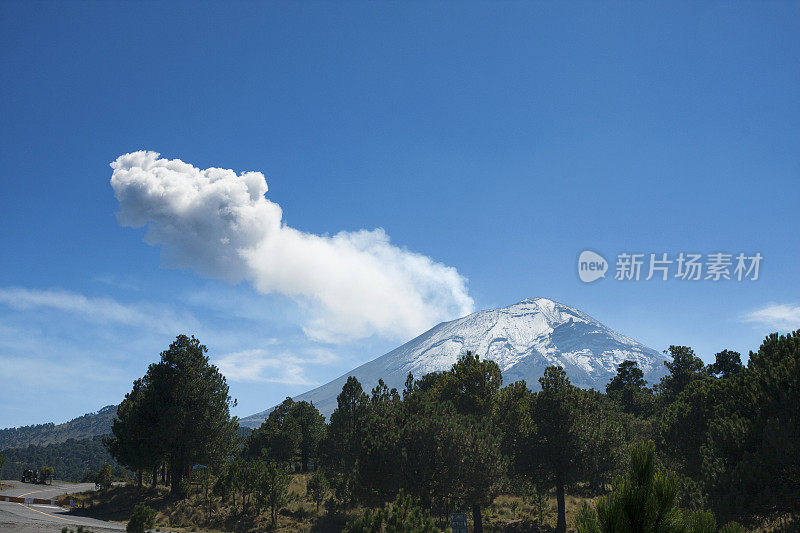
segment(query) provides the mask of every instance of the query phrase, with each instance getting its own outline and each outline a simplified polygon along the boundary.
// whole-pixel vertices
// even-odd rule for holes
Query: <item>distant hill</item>
[[[94,413],[90,413],[58,425],[50,423],[10,428],[0,430],[0,450],[15,448],[25,448],[31,445],[41,446],[51,444],[63,443],[70,439],[81,440],[111,434],[112,420],[116,414],[117,406],[109,405]]]

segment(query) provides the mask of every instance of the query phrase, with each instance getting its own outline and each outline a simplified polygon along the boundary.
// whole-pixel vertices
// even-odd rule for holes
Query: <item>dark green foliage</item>
[[[264,457],[281,462],[291,462],[295,457],[300,440],[300,430],[296,420],[289,415],[294,403],[290,397],[283,402],[270,412],[264,423],[247,438],[246,449],[250,458]]]
[[[94,533],[90,530],[86,529],[82,525],[78,525],[75,530],[70,529],[66,526],[61,528],[61,533]]]
[[[349,533],[434,533],[441,531],[435,525],[429,513],[412,497],[400,492],[394,502],[376,511],[366,509],[361,517],[355,519],[346,526],[345,531]]]
[[[152,529],[155,525],[155,521],[156,511],[144,504],[136,504],[126,527],[126,531],[129,533],[143,533],[148,530]]]
[[[150,366],[145,381],[162,407],[159,431],[170,468],[173,486],[178,483],[193,464],[215,465],[226,459],[232,449],[237,425],[236,419],[230,417],[230,408],[236,404],[230,397],[227,383],[216,367],[210,364],[206,354],[207,349],[196,338],[179,335],[166,351],[162,353],[160,362]]]
[[[630,454],[631,458],[628,473],[616,483],[613,492],[596,500],[596,512],[586,506],[582,509],[576,520],[576,526],[579,533],[621,533],[625,532],[650,533],[680,533],[684,531],[683,516],[676,503],[677,491],[677,476],[670,472],[662,473],[656,471],[654,445],[651,441],[633,446]]]
[[[38,469],[43,465],[48,465],[54,468],[55,474],[60,480],[78,482],[88,478],[92,481],[92,476],[105,463],[111,464],[115,477],[122,476],[123,470],[104,447],[102,437],[97,436],[91,439],[79,440],[70,439],[66,442],[41,446],[31,445],[25,448],[3,450],[6,461],[0,472],[0,479],[18,479],[25,469]]]
[[[703,477],[707,480],[709,492],[715,505],[726,510],[735,509],[797,511],[800,500],[800,378],[800,330],[781,336],[774,334],[767,337],[756,354],[751,352],[748,367],[733,376],[723,380],[714,418],[708,423],[708,435],[703,450]]]
[[[290,411],[290,416],[296,420],[300,435],[299,444],[298,444],[301,468],[303,472],[309,472],[309,462],[313,459],[315,466],[318,461],[318,454],[320,446],[326,432],[325,419],[313,405],[307,401],[295,402]]]
[[[177,483],[173,483],[171,490],[173,495],[181,499],[184,499],[189,496],[191,489],[191,483],[188,477],[181,477]]]
[[[483,506],[490,502],[497,493],[499,482],[504,472],[505,462],[499,449],[500,439],[489,423],[471,417],[450,411],[447,406],[428,404],[424,410],[409,418],[400,430],[399,439],[402,452],[399,463],[400,486],[421,499],[426,507],[440,506],[448,500],[457,500],[469,505]]]
[[[143,379],[137,379],[133,384],[133,389],[118,406],[117,415],[112,422],[112,436],[105,439],[106,448],[117,461],[138,474],[137,478],[141,486],[142,471],[153,469],[162,461],[165,453],[163,445],[161,426],[165,424],[161,414],[162,408],[154,394],[148,393]]]
[[[226,380],[206,357],[207,348],[193,337],[179,335],[166,351],[162,352],[160,361],[149,366],[146,376],[134,383],[133,389],[120,406],[114,426],[114,437],[107,442],[108,449],[120,463],[135,470],[146,468],[156,469],[162,462],[168,462],[173,491],[177,491],[181,481],[188,473],[192,465],[201,464],[213,467],[218,466],[227,458],[232,450],[238,424],[230,415],[230,408],[236,404],[229,396]]]
[[[113,480],[113,474],[111,468],[109,464],[104,464],[97,472],[94,477],[95,487],[99,490],[107,490],[111,487]]]
[[[657,389],[665,403],[671,403],[688,385],[692,381],[707,375],[705,371],[705,367],[701,359],[695,356],[691,348],[684,346],[673,346],[669,347],[668,353],[672,357],[672,361],[664,362],[665,366],[669,369],[670,373],[661,379],[660,383],[657,385]]]
[[[221,465],[218,469],[216,480],[213,486],[213,494],[219,497],[225,502],[233,499],[233,505],[236,506],[236,491],[238,488],[238,467],[241,460],[238,459]]]
[[[617,403],[601,393],[593,390],[576,389],[575,393],[574,430],[578,440],[580,452],[576,473],[578,478],[585,481],[594,493],[603,493],[607,484],[619,473],[625,461],[625,453],[627,446],[635,437],[635,421],[632,415],[620,411]]]
[[[688,349],[673,347],[676,376],[669,376],[662,381],[664,406],[658,424],[659,446],[670,466],[678,471],[681,479],[681,504],[691,508],[702,508],[709,504],[718,512],[727,515],[770,512],[795,511],[800,500],[800,479],[798,463],[800,434],[800,331],[785,336],[769,335],[757,353],[752,353],[747,367],[741,367],[739,354],[726,350],[717,354],[716,362],[702,372]]]
[[[702,376],[689,383],[681,393],[676,396],[672,402],[665,407],[658,425],[660,450],[671,459],[671,466],[682,474],[695,479],[700,475],[702,464],[701,449],[707,438],[708,423],[713,417],[721,395],[721,385],[718,380],[708,376]]]
[[[326,459],[327,464],[346,473],[351,473],[355,467],[367,434],[369,411],[369,400],[357,378],[350,376],[347,380],[341,392],[337,397],[337,407],[331,415],[325,447]]]
[[[530,505],[535,518],[540,526],[544,524],[544,520],[550,511],[550,506],[547,492],[534,484],[532,484],[531,489],[524,497],[525,501]]]
[[[327,495],[329,487],[326,477],[321,470],[316,470],[312,475],[308,481],[306,490],[308,495],[312,500],[315,503],[317,512],[319,512],[319,506],[325,499]]]
[[[535,477],[549,479],[556,488],[557,504],[557,522],[556,531],[562,533],[566,531],[565,507],[564,491],[567,483],[575,478],[579,470],[581,444],[576,423],[576,410],[578,399],[577,389],[572,386],[562,367],[551,366],[546,368],[540,381],[541,391],[535,394],[532,404],[532,419],[536,421],[537,430],[531,437],[526,448],[528,452],[528,469]]]
[[[443,379],[432,389],[436,392],[431,396],[441,401],[451,401],[458,413],[482,417],[490,416],[496,401],[496,396],[502,384],[502,377],[500,369],[494,361],[488,360],[480,360],[479,356],[474,355],[469,351],[454,364],[451,370],[440,374]]]
[[[441,422],[430,430],[443,429],[442,437],[449,443],[453,444],[443,459],[461,467],[461,476],[454,480],[450,487],[458,487],[451,498],[471,505],[475,532],[482,531],[481,507],[492,501],[497,489],[497,484],[505,469],[505,461],[499,451],[501,434],[492,425],[492,416],[497,404],[498,393],[502,384],[502,374],[497,364],[490,360],[480,360],[479,356],[468,351],[447,371],[426,383],[424,379],[419,388],[423,397],[442,405],[452,405],[460,419],[452,415],[439,416],[432,418]],[[459,440],[459,432],[468,438]],[[480,460],[484,462],[483,470],[479,465]],[[463,426],[460,430],[451,424]]]
[[[291,474],[289,469],[286,464],[279,463],[272,460],[268,462],[259,461],[257,464],[258,472],[258,481],[256,489],[257,499],[260,506],[265,506],[269,509],[271,522],[272,526],[275,527],[277,523],[277,512],[290,501],[290,497],[288,489],[291,478]]]
[[[503,453],[511,462],[511,466],[515,469],[521,469],[526,462],[527,454],[524,447],[532,432],[536,430],[536,425],[531,415],[531,403],[534,397],[524,381],[517,381],[499,390],[497,396],[496,408],[493,415],[494,424],[500,434],[501,442],[500,446]]]
[[[739,533],[744,531],[735,524],[729,524],[718,530],[714,515],[706,510],[687,514],[677,506],[678,476],[672,471],[661,472],[656,469],[655,447],[652,441],[636,443],[630,450],[630,464],[627,474],[617,480],[611,493],[598,499],[594,510],[585,504],[576,518],[576,527],[579,533],[714,533],[718,531],[729,533]]]
[[[689,513],[685,513],[684,517],[685,531],[692,533],[744,533],[744,529],[735,522],[728,523],[721,527],[718,527],[716,518],[712,512],[708,511],[699,510]]]
[[[617,373],[608,384],[606,388],[607,393],[620,390],[630,386],[639,389],[645,388],[646,384],[642,370],[638,368],[638,362],[627,360],[621,363],[617,369]]]
[[[501,431],[494,426],[492,414],[496,407],[500,379],[497,365],[469,355],[461,359],[451,371],[429,375],[416,383],[410,375],[402,396],[394,389],[390,390],[381,380],[367,397],[356,378],[349,378],[338,398],[338,407],[331,417],[326,444],[327,456],[326,467],[330,474],[336,502],[360,501],[369,505],[381,505],[395,498],[400,489],[419,499],[425,508],[446,513],[454,501],[471,506],[480,524],[480,508],[493,500],[507,466],[501,451]]]
[[[610,398],[617,402],[622,408],[627,413],[642,417],[648,417],[654,409],[652,391],[646,387],[646,383],[642,370],[638,368],[638,362],[626,360],[622,362],[619,366],[616,374],[606,387],[606,392]]]
[[[380,381],[368,396],[354,377],[347,378],[328,426],[313,404],[287,399],[272,411],[260,428],[236,442],[236,421],[228,415],[231,404],[225,380],[209,362],[197,339],[180,336],[120,403],[107,448],[123,463],[141,474],[167,463],[176,495],[190,490],[185,475],[193,464],[208,465],[205,487],[248,514],[268,508],[272,524],[291,498],[288,489],[292,469],[314,470],[306,489],[313,501],[335,514],[357,503],[374,508],[349,525],[351,531],[429,531],[433,525],[428,512],[444,517],[456,509],[472,509],[474,531],[482,531],[482,510],[501,490],[525,497],[542,519],[549,509],[546,492],[555,486],[557,506],[556,532],[566,531],[565,490],[595,496],[614,489],[580,514],[580,531],[681,531],[692,532],[739,531],[735,525],[719,528],[709,506],[719,515],[795,511],[800,497],[800,448],[800,331],[788,336],[769,336],[744,368],[739,353],[724,350],[706,367],[688,347],[670,346],[669,374],[651,391],[635,361],[624,361],[603,393],[575,388],[559,366],[545,369],[540,392],[532,393],[523,381],[504,387],[498,365],[467,353],[448,371],[429,374],[416,381],[410,373],[401,394]],[[7,451],[4,471],[21,466],[20,452],[36,459],[29,469],[52,464],[64,478],[73,470],[62,467],[59,459],[33,448]],[[107,466],[97,478],[99,488],[108,486],[115,473]],[[656,457],[652,442],[630,448],[630,442],[655,439],[660,454]],[[344,520],[341,514],[324,520]]]
[[[484,505],[492,499],[504,470],[505,462],[499,449],[500,437],[489,421],[456,412],[451,402],[442,403],[429,401],[419,389],[413,394],[424,396],[413,401],[410,395],[401,403],[396,393],[382,391],[380,385],[373,393],[368,412],[367,436],[357,461],[354,477],[355,496],[367,503],[378,504],[389,501],[402,489],[420,499],[426,508],[444,509],[454,499],[470,505]]]
[[[265,466],[263,458],[259,459],[246,459],[238,458],[230,465],[235,468],[232,473],[235,479],[234,483],[242,494],[242,509],[244,510],[248,503],[253,504],[259,504],[258,498],[258,494],[261,489],[263,472]]]
[[[739,373],[744,368],[741,361],[741,355],[737,352],[728,350],[724,350],[715,355],[715,362],[707,367],[710,374],[725,378]]]
[[[369,444],[359,463],[359,485],[373,491],[365,497],[377,496],[377,501],[388,501],[400,490],[419,498],[425,508],[446,514],[454,501],[472,508],[476,526],[480,528],[482,507],[491,502],[499,489],[508,462],[502,452],[501,431],[494,421],[501,379],[496,365],[468,354],[457,362],[450,371],[429,375],[416,384],[407,383],[402,402],[396,393],[379,386],[374,392],[370,405],[372,414]]]
[[[358,464],[352,480],[357,496],[364,502],[380,505],[393,499],[402,485],[402,477],[401,428],[405,419],[399,395],[395,389],[389,390],[383,381],[379,379],[379,384],[373,389],[369,401],[365,424],[363,445],[357,460]]]
[[[325,435],[326,429],[324,418],[313,405],[304,401],[295,403],[291,398],[287,398],[271,412],[261,427],[251,433],[246,442],[246,448],[250,457],[263,456],[279,462],[299,462],[303,472],[308,472],[311,460],[315,464],[319,462],[320,444]]]
[[[45,483],[52,482],[55,476],[55,469],[50,466],[42,466],[40,469],[40,479]]]

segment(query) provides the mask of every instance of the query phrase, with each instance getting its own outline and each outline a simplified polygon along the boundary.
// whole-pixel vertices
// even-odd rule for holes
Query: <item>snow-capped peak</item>
[[[612,330],[595,319],[576,309],[544,297],[526,299],[506,307],[479,311],[458,319],[440,324],[392,351],[363,365],[327,384],[299,396],[295,399],[312,401],[325,416],[329,416],[336,404],[336,398],[348,376],[355,376],[367,392],[382,378],[388,386],[401,389],[409,372],[418,378],[427,373],[447,370],[469,350],[482,358],[494,360],[501,369],[506,384],[523,378],[531,389],[536,389],[545,367],[552,365],[563,366],[574,385],[602,390],[621,362],[627,359],[636,361],[651,383],[664,374],[664,355]],[[262,413],[243,419],[243,423],[254,423],[263,419]]]

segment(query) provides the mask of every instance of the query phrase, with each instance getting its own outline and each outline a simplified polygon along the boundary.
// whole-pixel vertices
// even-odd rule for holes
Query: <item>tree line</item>
[[[117,463],[104,446],[102,437],[98,436],[90,439],[69,439],[64,442],[45,445],[31,445],[21,448],[14,448],[3,450],[6,459],[4,464],[0,459],[0,479],[18,479],[26,469],[39,470],[45,465],[53,468],[55,477],[62,480],[76,482],[91,481],[93,473],[106,463],[110,465],[115,476],[120,477],[124,474],[124,468]]]
[[[186,491],[186,477],[197,467],[195,477],[230,505],[269,510],[272,521],[287,501],[291,472],[313,472],[307,488],[316,503],[332,514],[359,504],[389,514],[414,502],[436,518],[468,508],[476,531],[482,531],[483,509],[501,492],[536,498],[552,490],[557,500],[557,532],[566,531],[565,493],[606,495],[580,514],[581,531],[623,531],[632,524],[650,524],[648,515],[626,515],[631,500],[669,521],[637,531],[711,531],[718,530],[712,510],[722,520],[768,511],[796,511],[800,495],[797,446],[800,366],[800,333],[768,336],[744,367],[739,354],[728,350],[717,353],[713,364],[707,366],[686,346],[670,346],[667,376],[649,388],[636,362],[624,361],[603,392],[574,387],[561,367],[547,367],[535,393],[523,380],[504,385],[498,364],[467,352],[448,371],[407,378],[403,390],[389,389],[382,380],[367,392],[354,376],[347,379],[328,424],[312,404],[287,399],[270,413],[262,425],[247,438],[238,437],[226,380],[208,360],[205,347],[196,339],[180,335],[120,404],[107,447],[115,459],[141,477],[144,471],[169,483],[177,496]],[[361,519],[366,524],[382,516],[379,511]]]

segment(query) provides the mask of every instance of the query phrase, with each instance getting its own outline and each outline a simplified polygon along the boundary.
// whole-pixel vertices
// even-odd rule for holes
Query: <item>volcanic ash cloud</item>
[[[260,293],[286,295],[297,301],[311,313],[304,329],[312,339],[327,342],[338,342],[375,335],[393,338],[409,338],[440,322],[470,313],[474,309],[464,278],[457,271],[428,257],[391,244],[389,236],[381,229],[340,232],[330,237],[303,232],[282,223],[282,208],[265,197],[269,187],[261,172],[245,172],[238,176],[234,170],[217,168],[199,169],[178,159],[169,160],[152,151],[138,151],[120,156],[112,164],[111,185],[120,204],[119,222],[126,227],[147,227],[146,243],[160,246],[164,265],[176,268],[190,267],[202,276],[234,283],[247,281]]]

